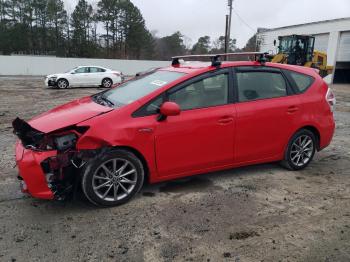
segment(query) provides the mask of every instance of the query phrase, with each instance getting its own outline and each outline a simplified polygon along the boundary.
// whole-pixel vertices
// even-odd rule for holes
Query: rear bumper
[[[54,199],[54,195],[48,185],[45,175],[41,166],[41,164],[44,160],[57,154],[56,151],[40,152],[35,151],[24,148],[20,142],[17,142],[16,147],[16,161],[19,171],[19,176],[21,180],[21,184],[22,192],[27,193],[36,198],[47,199]]]

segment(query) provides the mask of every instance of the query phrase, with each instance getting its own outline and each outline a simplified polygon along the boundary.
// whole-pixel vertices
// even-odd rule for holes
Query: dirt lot
[[[48,90],[43,87],[43,78],[10,78],[0,77],[0,261],[350,261],[350,86],[334,86],[338,101],[336,116],[337,129],[332,145],[320,153],[306,170],[299,172],[288,172],[276,164],[260,165],[199,176],[189,179],[148,186],[131,202],[120,207],[105,209],[94,208],[82,199],[62,203],[36,200],[23,196],[18,189],[13,159],[15,138],[12,134],[11,121],[18,115],[26,120],[41,112],[72,99],[97,92],[95,88],[63,90]]]

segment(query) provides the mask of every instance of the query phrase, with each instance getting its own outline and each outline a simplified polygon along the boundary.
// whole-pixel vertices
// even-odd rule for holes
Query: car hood
[[[59,73],[55,74],[51,74],[46,76],[46,78],[50,78],[55,77],[57,78],[62,77],[67,75],[67,73]]]
[[[112,108],[100,105],[92,101],[91,97],[84,97],[86,98],[79,99],[57,107],[53,109],[35,117],[28,122],[31,127],[42,132],[47,133],[70,126],[77,124],[83,121],[104,113],[114,110]]]

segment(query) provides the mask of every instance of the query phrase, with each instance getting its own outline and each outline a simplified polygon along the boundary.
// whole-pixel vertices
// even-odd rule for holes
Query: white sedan
[[[123,77],[121,72],[105,68],[98,66],[79,66],[65,73],[63,73],[48,75],[45,80],[45,85],[49,87],[63,88],[74,87],[96,86],[100,86],[106,88],[111,88],[115,84],[121,83]]]

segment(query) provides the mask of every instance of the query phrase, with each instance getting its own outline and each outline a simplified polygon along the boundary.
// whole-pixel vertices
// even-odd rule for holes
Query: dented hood
[[[112,108],[100,105],[92,101],[91,97],[84,97],[86,98],[79,99],[57,107],[40,115],[37,116],[28,122],[33,128],[42,132],[47,133],[63,128],[74,125],[83,121],[104,113],[114,110]]]

